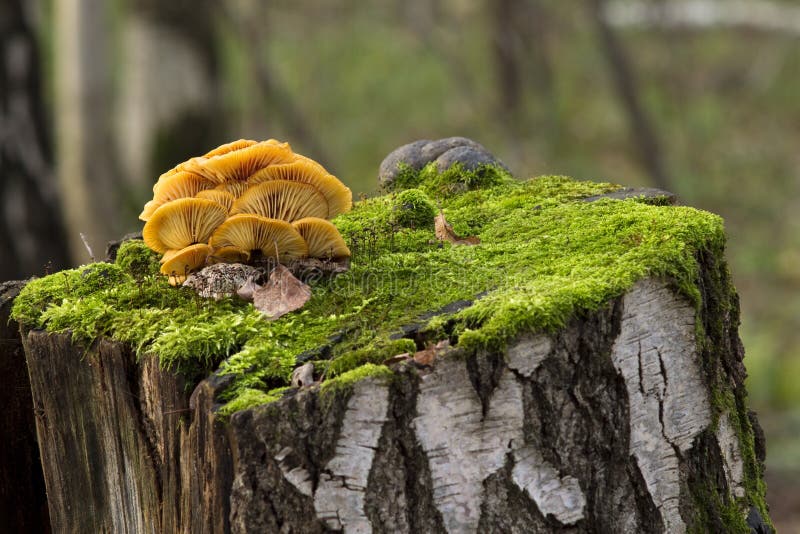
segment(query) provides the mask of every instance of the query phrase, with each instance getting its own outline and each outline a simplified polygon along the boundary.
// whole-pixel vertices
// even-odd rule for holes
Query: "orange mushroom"
[[[236,198],[229,192],[217,189],[210,189],[198,192],[195,196],[197,198],[204,198],[215,202],[226,208],[225,209],[229,212]]]
[[[220,249],[224,247],[233,247],[250,252],[256,252],[267,257],[273,257],[277,254],[280,260],[296,259],[307,255],[308,248],[304,239],[292,225],[285,221],[273,219],[251,214],[239,214],[230,217],[216,229],[210,239],[209,244],[216,249]]]
[[[258,170],[273,164],[288,163],[295,160],[295,155],[287,144],[276,144],[272,142],[262,142],[209,158],[196,158],[187,162],[185,169],[200,175],[217,184],[239,181],[244,182],[247,178]]]
[[[181,198],[159,206],[146,223],[143,229],[143,239],[149,248],[162,253],[170,249],[182,249],[192,244],[207,242],[210,236],[218,226],[224,222],[227,216],[227,210],[222,206],[208,199],[196,198]]]
[[[213,183],[195,174],[183,171],[180,171],[165,178],[157,187],[154,193],[154,199],[147,203],[139,216],[140,220],[147,221],[152,215],[157,208],[166,203],[179,198],[194,197],[198,192],[215,187]]]
[[[161,273],[169,276],[169,283],[174,286],[182,284],[185,280],[188,274],[205,266],[207,259],[212,252],[213,248],[206,244],[199,243],[184,248],[172,254],[169,260],[165,261],[160,268]]]
[[[325,258],[330,259],[350,257],[351,253],[338,230],[330,221],[315,217],[307,217],[293,222],[292,225],[302,236],[306,242],[308,247],[308,256],[315,258]]]
[[[265,217],[284,220],[290,222],[307,216],[326,217],[329,212],[328,202],[322,194],[314,187],[308,184],[283,180],[273,180],[252,186],[238,199],[234,203],[230,214],[249,213],[256,214]]]
[[[303,156],[298,156],[295,162],[270,165],[252,174],[247,180],[248,184],[253,185],[276,180],[299,182],[311,185],[321,193],[328,202],[328,213],[324,218],[332,218],[338,214],[350,211],[352,204],[352,192],[340,181],[335,177],[327,173],[321,165]]]

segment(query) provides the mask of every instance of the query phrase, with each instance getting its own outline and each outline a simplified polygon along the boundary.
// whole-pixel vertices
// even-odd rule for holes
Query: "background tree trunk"
[[[95,254],[100,254],[106,242],[120,235],[118,185],[120,177],[112,135],[113,99],[112,60],[110,3],[104,0],[59,0],[54,2],[55,70],[54,82],[55,92],[56,143],[59,181],[66,219],[67,241],[72,257],[83,262],[88,261],[89,255],[80,234],[84,234]]]
[[[35,416],[29,379],[18,324],[10,318],[11,307],[15,298],[24,285],[23,281],[0,282],[0,374],[3,378],[3,386],[0,390],[0,439],[3,445],[0,449],[0,531],[12,533],[50,533],[47,499],[36,437]]]
[[[23,0],[0,0],[0,259],[0,280],[24,278],[34,274],[41,274],[48,268],[57,270],[69,266],[70,262],[62,226],[55,179],[52,169],[52,152],[42,98],[39,50]]]

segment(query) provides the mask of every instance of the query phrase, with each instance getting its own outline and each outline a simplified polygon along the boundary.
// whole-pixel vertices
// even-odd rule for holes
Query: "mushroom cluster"
[[[143,238],[148,247],[163,254],[161,272],[169,276],[171,285],[183,283],[189,273],[214,263],[246,263],[272,257],[283,263],[300,258],[340,259],[350,256],[350,251],[330,219],[351,209],[352,192],[314,160],[293,152],[289,144],[271,140],[266,141],[239,140],[221,146],[202,156],[189,159],[160,176],[153,188],[154,198],[146,203],[139,218],[144,221]]]

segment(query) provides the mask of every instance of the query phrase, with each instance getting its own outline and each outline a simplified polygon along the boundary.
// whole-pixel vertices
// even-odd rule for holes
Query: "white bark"
[[[531,446],[526,446],[514,451],[515,465],[512,472],[514,482],[532,498],[543,515],[552,515],[563,524],[571,525],[583,518],[586,501],[577,479],[570,476],[560,476],[557,470],[546,462],[536,448]]]
[[[354,390],[343,419],[340,436],[337,442],[335,456],[326,465],[315,496],[314,504],[318,517],[324,520],[329,528],[342,529],[349,533],[371,533],[372,529],[369,521],[364,512],[364,498],[369,474],[384,424],[387,420],[389,403],[389,389],[387,384],[379,379],[366,379],[354,385]]]
[[[745,489],[743,485],[744,475],[744,465],[738,437],[730,421],[731,414],[727,413],[720,417],[716,434],[719,447],[723,455],[725,473],[727,482],[733,496],[737,498],[741,498],[745,496]]]
[[[609,3],[605,15],[611,25],[618,26],[681,28],[698,28],[731,27],[752,28],[795,35],[800,35],[800,7],[784,3],[767,0],[672,0],[661,2],[649,2],[624,0]]]
[[[649,279],[636,284],[624,297],[621,331],[613,347],[612,360],[625,381],[630,403],[630,452],[635,457],[654,503],[659,510],[667,532],[684,532],[686,527],[679,510],[680,480],[678,454],[690,450],[694,437],[710,424],[711,414],[706,387],[703,382],[697,360],[695,332],[695,310],[689,303],[663,284]]]

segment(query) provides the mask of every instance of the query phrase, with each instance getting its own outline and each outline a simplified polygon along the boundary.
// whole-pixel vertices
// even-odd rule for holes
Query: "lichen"
[[[570,317],[594,310],[627,290],[638,279],[651,275],[671,277],[694,302],[698,301],[696,252],[721,247],[725,237],[720,217],[691,208],[647,205],[635,199],[586,202],[581,199],[619,189],[613,184],[582,182],[556,175],[515,182],[502,168],[486,167],[468,173],[457,167],[440,174],[431,165],[419,172],[403,171],[393,193],[358,202],[352,211],[333,220],[353,253],[348,273],[310,280],[313,295],[303,309],[272,322],[264,321],[252,305],[233,299],[205,300],[184,288],[171,288],[137,241],[124,244],[114,265],[94,264],[32,281],[15,301],[14,318],[30,328],[43,328],[53,332],[71,332],[75,340],[86,344],[101,335],[131,344],[137,354],[156,353],[164,367],[192,374],[214,370],[235,376],[232,384],[222,395],[227,413],[276,399],[269,392],[287,386],[298,355],[330,344],[329,357],[315,358],[319,375],[327,382],[373,366],[398,353],[414,351],[415,343],[403,337],[403,328],[414,323],[433,338],[446,335],[465,352],[501,346],[523,330],[551,331],[564,325]],[[409,187],[421,191],[442,210],[458,235],[480,237],[478,246],[455,246],[437,241],[432,226],[397,228],[395,201]],[[430,317],[430,313],[457,301],[474,301],[471,307]]]

